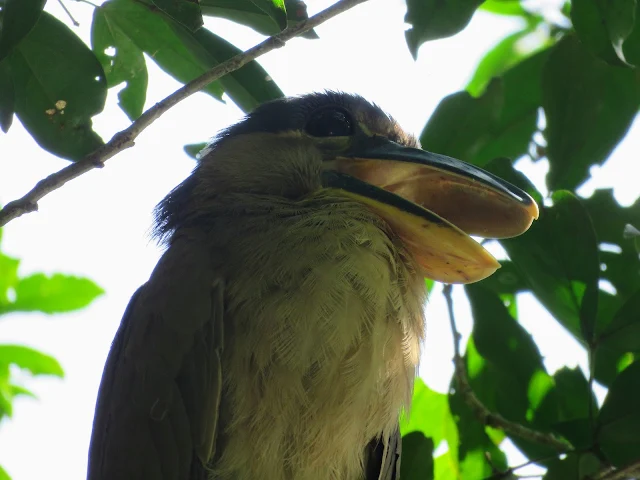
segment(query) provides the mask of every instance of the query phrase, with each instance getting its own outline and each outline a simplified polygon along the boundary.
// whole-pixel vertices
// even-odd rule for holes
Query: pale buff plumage
[[[194,218],[206,210],[210,223],[210,251],[220,252],[219,265],[225,282],[225,346],[222,365],[226,395],[221,405],[220,458],[213,466],[214,478],[229,479],[361,480],[364,457],[367,444],[379,436],[383,442],[398,429],[398,413],[409,404],[424,331],[423,307],[425,294],[423,278],[385,223],[362,204],[322,192],[292,201],[263,194],[232,194],[211,196],[208,192],[238,188],[227,180],[235,177],[245,190],[252,187],[248,183],[272,184],[259,177],[264,173],[255,170],[255,177],[237,174],[265,148],[273,147],[269,154],[277,157],[279,149],[288,156],[286,163],[291,191],[311,187],[323,160],[309,155],[310,150],[299,137],[275,144],[259,136],[251,140],[243,139],[231,140],[202,168],[208,170],[194,190],[197,208],[193,212]]]

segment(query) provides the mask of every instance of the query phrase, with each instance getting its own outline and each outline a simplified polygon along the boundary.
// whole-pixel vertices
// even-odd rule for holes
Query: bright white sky
[[[21,276],[37,271],[66,273],[91,277],[108,292],[89,308],[74,314],[51,316],[36,314],[2,316],[0,342],[26,344],[58,357],[66,372],[66,379],[45,378],[33,379],[21,374],[24,384],[38,394],[39,400],[17,399],[13,419],[0,424],[0,462],[15,479],[85,479],[87,450],[97,390],[108,349],[130,296],[148,277],[161,252],[148,238],[152,208],[169,190],[189,174],[195,163],[181,151],[184,144],[204,141],[229,124],[241,118],[242,113],[231,103],[224,105],[201,93],[181,103],[141,135],[136,146],[110,160],[104,169],[94,170],[40,201],[40,211],[13,221],[4,230],[2,251],[21,259]],[[478,13],[464,32],[452,38],[423,45],[417,63],[411,57],[404,42],[404,0],[372,0],[319,27],[320,41],[295,40],[259,60],[286,94],[293,95],[327,88],[360,93],[392,113],[407,130],[418,133],[442,97],[464,88],[481,56],[496,42],[519,27],[517,20]],[[38,180],[68,164],[42,151],[16,120],[8,135],[0,135],[0,203],[5,203],[26,193]],[[586,365],[586,354],[529,295],[518,299],[522,323],[535,337],[551,373],[563,365]],[[434,290],[428,309],[428,338],[424,350],[421,374],[432,388],[445,392],[452,372],[452,342],[440,289]],[[594,179],[580,191],[589,196],[594,187],[616,187],[617,200],[629,205],[640,193],[640,184],[624,171],[625,160],[640,149],[638,124],[604,167],[594,172]],[[111,91],[105,111],[95,118],[95,128],[106,139],[129,123],[118,107],[115,92]],[[207,26],[241,48],[251,47],[262,38],[251,30],[221,20],[207,21]],[[149,62],[150,78],[147,108],[177,88],[178,84]],[[84,3],[65,2],[81,25],[76,31],[88,42],[92,8]],[[457,308],[460,329],[467,335],[471,325],[468,306],[458,291]],[[546,167],[543,161],[534,166],[521,161],[520,166],[539,184]],[[310,15],[333,3],[326,0],[308,1]],[[69,23],[56,2],[48,2],[47,10]],[[512,464],[520,463],[522,457],[515,452]]]

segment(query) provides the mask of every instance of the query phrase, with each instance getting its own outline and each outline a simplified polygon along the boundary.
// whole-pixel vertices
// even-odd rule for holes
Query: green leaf
[[[445,97],[440,103],[429,119],[420,137],[421,144],[424,149],[468,161],[476,156],[479,151],[491,139],[491,126],[497,123],[502,107],[504,97],[503,84],[500,80],[494,80],[489,85],[482,96],[475,98],[465,91],[458,92]]]
[[[188,144],[183,147],[183,149],[187,155],[191,157],[192,158],[197,160],[197,156],[208,144],[208,142],[203,142],[199,143],[193,144]]]
[[[155,11],[140,3],[128,0],[109,0],[96,9],[95,15],[101,14],[109,28],[128,38],[131,43],[146,53],[166,72],[182,83],[186,83],[206,72],[208,68],[184,43],[178,32],[186,30],[160,11]],[[224,90],[219,80],[211,83],[201,91],[221,100]]]
[[[433,455],[434,443],[431,439],[426,437],[420,432],[413,432],[402,437],[402,450],[401,473],[400,477],[404,480],[432,480],[434,477],[434,464]]]
[[[500,263],[501,267],[492,275],[482,280],[481,285],[500,295],[507,294],[513,295],[517,293],[529,290],[529,286],[526,280],[522,275],[519,269],[510,260],[501,260]]]
[[[635,22],[636,0],[571,0],[571,19],[577,34],[581,41],[591,53],[612,64],[618,66],[624,65],[626,61],[623,49],[623,44],[633,29]]]
[[[635,22],[634,27],[624,42],[622,50],[623,50],[623,58],[630,64],[636,66],[640,66],[640,20],[640,2],[635,1],[636,4],[635,13],[632,18]]]
[[[516,16],[526,17],[530,14],[522,5],[520,0],[486,0],[478,9],[501,15]]]
[[[640,361],[636,361],[620,373],[611,386],[605,399],[597,420],[598,429],[597,440],[601,449],[614,466],[619,467],[636,460],[640,459],[640,401]]]
[[[252,0],[201,0],[200,4],[203,14],[213,16],[224,18],[243,25],[247,26],[264,35],[271,36],[280,32],[281,28],[277,21],[263,10],[258,7]],[[301,0],[285,0],[284,3],[286,9],[288,24],[292,25],[308,19],[306,4]],[[302,37],[312,39],[318,38],[316,32],[312,30],[301,35]]]
[[[252,61],[243,67],[228,74],[221,78],[220,82],[229,96],[243,111],[247,112],[252,110],[262,103],[282,97],[285,95],[258,62]],[[204,28],[193,34],[193,42],[183,36],[188,32],[182,31],[181,36],[185,44],[209,69],[242,52],[238,48]]]
[[[476,97],[482,94],[488,84],[493,77],[501,76],[505,71],[545,46],[547,42],[541,42],[535,47],[528,46],[524,48],[520,45],[523,39],[533,32],[539,21],[533,22],[524,29],[514,33],[504,38],[488,52],[481,60],[476,68],[475,72],[466,89],[472,96]]]
[[[542,480],[563,480],[592,478],[592,476],[600,471],[603,467],[601,463],[596,456],[591,453],[572,453],[561,459],[554,459],[549,466],[547,471]]]
[[[35,25],[47,0],[6,0],[2,9],[2,24],[0,32],[0,60],[4,59],[21,41],[32,29]]]
[[[130,120],[134,121],[142,114],[144,107],[148,82],[148,74],[143,52],[109,15],[102,8],[95,8],[91,29],[91,38],[92,48],[103,68],[106,76],[108,89],[126,82],[126,86],[118,92],[119,104]],[[114,50],[113,55],[107,54],[110,49]]]
[[[532,395],[537,397],[546,393],[535,392],[534,377],[547,377],[540,354],[531,337],[509,313],[500,298],[481,284],[465,285],[465,290],[469,299],[474,320],[473,335],[474,344],[478,353],[492,369],[496,390],[490,394],[495,398],[495,409],[505,417],[515,421],[526,422]],[[552,384],[548,381],[536,384],[546,390]],[[470,369],[470,377],[474,384],[480,383]],[[478,391],[479,396],[484,394]]]
[[[640,289],[632,296],[631,296],[615,315],[612,321],[600,335],[599,344],[620,353],[640,351]]]
[[[35,26],[16,48],[10,58],[10,63],[15,91],[15,108],[18,118],[42,148],[63,158],[78,160],[104,143],[92,129],[92,117],[103,110],[107,92],[105,76],[101,66],[93,53],[67,26],[48,13],[43,12]]]
[[[550,190],[564,188],[573,189],[588,178],[590,168],[595,164],[602,164],[626,133],[635,117],[640,101],[640,94],[635,74],[632,70],[611,66],[589,54],[574,36],[568,34],[552,50],[543,74],[543,103],[547,124],[545,135],[548,143],[547,152],[550,168],[547,180]]]
[[[538,109],[542,102],[542,93],[540,83],[541,72],[549,50],[544,50],[522,61],[505,72],[500,79],[494,79],[489,85],[482,96],[473,99],[467,92],[458,92],[442,100],[428,122],[420,137],[421,143],[425,149],[458,158],[483,167],[491,160],[499,156],[506,156],[515,159],[526,153],[536,128]]]
[[[448,468],[446,464],[436,459],[436,478],[441,479],[440,473],[453,471],[457,474],[452,478],[459,479],[478,479],[489,478],[496,469],[503,471],[507,469],[506,457],[487,433],[487,429],[481,424],[460,395],[453,387],[454,380],[452,380],[452,389],[454,393],[449,396],[449,401],[452,414],[456,418],[459,435],[459,444],[455,446],[449,445],[450,454],[457,456],[458,465],[449,463]],[[474,356],[473,343],[471,340],[467,348],[467,362],[471,361],[470,356]],[[475,393],[477,384],[472,386]]]
[[[532,423],[538,428],[544,431],[552,431],[564,437],[572,443],[575,447],[580,448],[590,446],[591,438],[591,426],[589,420],[591,413],[596,414],[598,410],[596,399],[589,386],[588,381],[580,368],[571,369],[564,366],[553,375],[553,386],[542,399],[538,407],[534,409],[534,415]]]
[[[450,411],[448,395],[440,393],[430,389],[419,377],[415,382],[414,391],[411,406],[411,414],[408,418],[404,413],[401,417],[400,426],[402,435],[405,436],[413,432],[419,432],[433,440],[434,447],[438,447],[445,440],[450,446],[457,444],[457,431],[455,423]]]
[[[17,273],[20,260],[7,256],[0,252],[0,310],[9,303],[8,290],[15,287],[18,281],[18,277]]]
[[[0,307],[0,314],[15,311],[38,311],[49,314],[67,312],[83,308],[90,304],[93,300],[104,293],[102,289],[89,279],[59,274],[55,274],[50,277],[38,273],[19,280],[15,287],[15,301]]]
[[[7,471],[1,466],[0,467],[0,480],[11,480],[11,478]]]
[[[33,375],[52,375],[60,377],[64,377],[64,371],[56,359],[51,356],[31,348],[19,345],[6,345],[0,344],[0,364],[5,365],[15,365],[20,368],[27,370]]]
[[[424,43],[431,40],[452,36],[464,29],[470,21],[476,9],[482,4],[484,0],[407,0],[407,13],[405,17],[405,22],[411,25],[411,28],[405,31],[406,42],[413,57],[417,58],[418,48]]]
[[[279,26],[280,30],[284,30],[287,26],[287,13],[285,5],[284,0],[251,0],[254,4],[272,18],[276,23]]]
[[[515,264],[527,280],[535,296],[561,324],[579,339],[589,342],[593,335],[597,311],[599,268],[597,244],[592,224],[584,207],[578,199],[569,192],[555,192],[553,207],[542,207],[540,217],[525,235],[516,238],[501,240],[502,244]]]
[[[5,133],[7,133],[12,123],[13,117],[15,110],[15,92],[11,75],[9,64],[8,60],[0,61],[0,129]]]
[[[195,31],[200,28],[203,24],[202,14],[199,5],[198,0],[152,0],[153,4],[155,5],[173,19],[191,31]]]
[[[640,288],[640,257],[636,251],[632,242],[624,237],[624,229],[626,224],[640,224],[640,199],[628,207],[623,207],[615,200],[612,188],[602,190],[596,190],[592,196],[582,201],[590,215],[599,241],[619,246],[623,252],[617,253],[606,251],[600,251],[600,261],[605,264],[606,268],[600,275],[611,282],[615,288],[620,302],[624,302]]]

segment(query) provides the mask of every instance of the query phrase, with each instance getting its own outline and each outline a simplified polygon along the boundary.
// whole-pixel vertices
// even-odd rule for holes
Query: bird
[[[474,283],[494,273],[500,264],[472,235],[500,239],[523,234],[538,216],[538,206],[527,193],[488,172],[460,160],[422,150],[416,137],[404,131],[393,118],[361,96],[331,90],[266,102],[218,135],[201,153],[192,174],[165,197],[155,210],[155,235],[166,248],[148,281],[132,295],[112,344],[99,388],[89,452],[87,480],[398,480],[401,451],[398,414],[409,409],[425,328],[426,278],[447,283]]]

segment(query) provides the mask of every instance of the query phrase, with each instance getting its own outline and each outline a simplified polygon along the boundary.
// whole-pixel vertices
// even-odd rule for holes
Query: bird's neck
[[[345,479],[359,478],[366,444],[374,438],[388,436],[395,430],[400,409],[409,404],[424,327],[423,315],[424,284],[406,253],[390,234],[382,220],[360,204],[326,197],[324,202],[291,203],[287,205],[235,205],[236,211],[217,217],[212,241],[222,254],[229,302],[225,306],[229,337],[234,344],[225,349],[223,370],[230,373],[224,401],[235,433],[227,438],[220,465],[231,477],[248,478],[260,471],[262,478]],[[252,457],[247,445],[261,444],[279,460]]]

